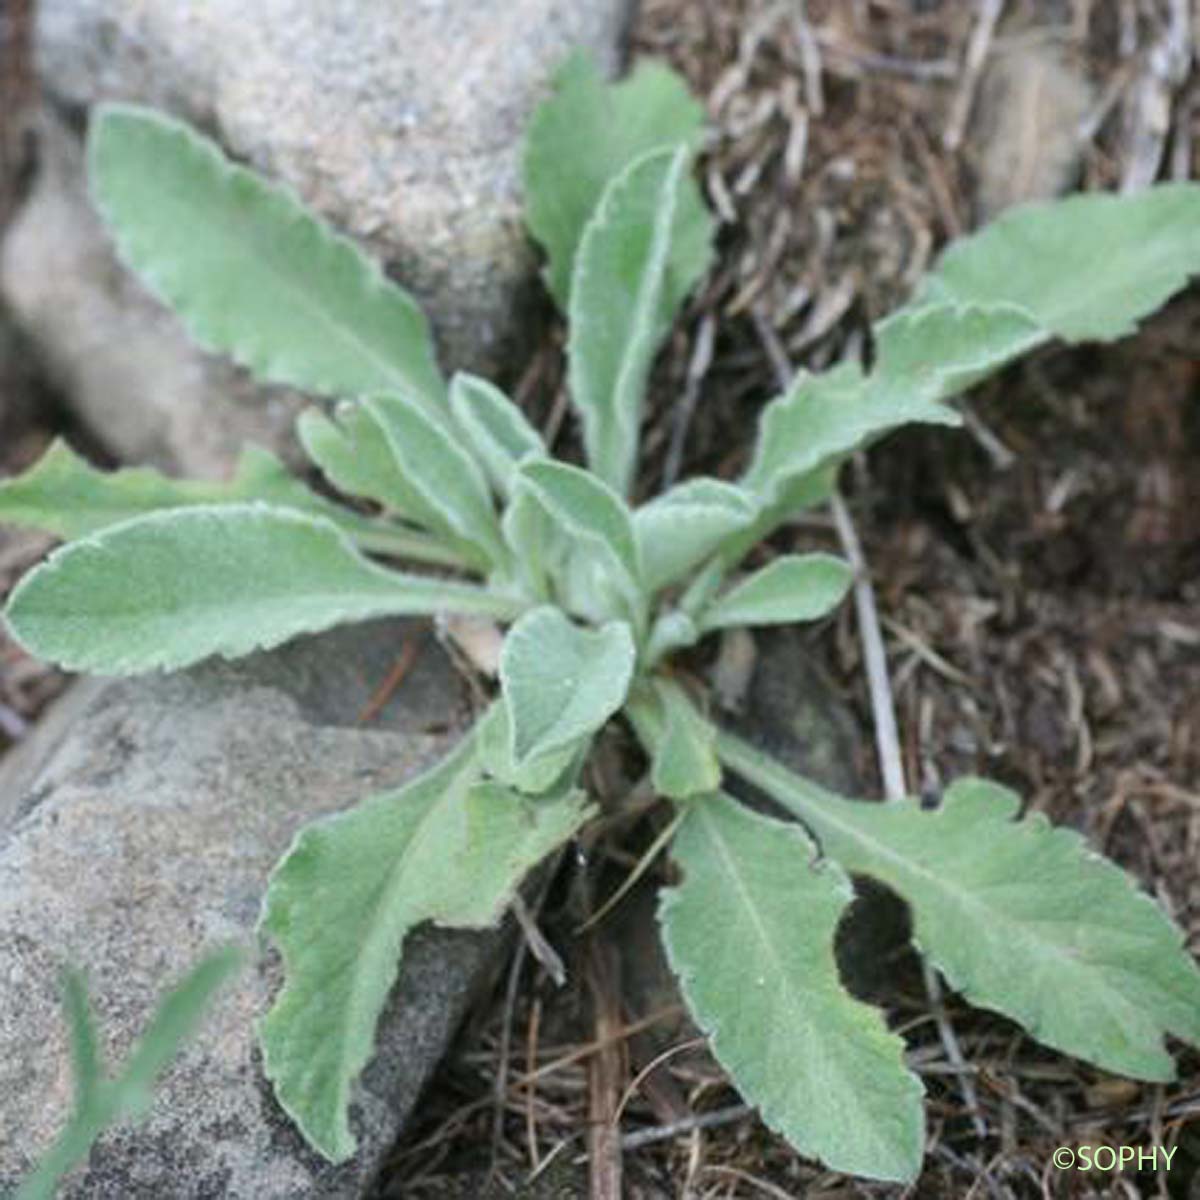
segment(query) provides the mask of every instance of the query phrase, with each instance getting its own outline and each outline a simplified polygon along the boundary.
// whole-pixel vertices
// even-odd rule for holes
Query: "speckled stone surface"
[[[179,978],[208,946],[231,940],[251,944],[267,874],[301,825],[377,789],[396,785],[439,757],[460,733],[463,703],[453,671],[436,643],[421,628],[388,621],[305,640],[237,664],[216,664],[179,675],[127,681],[86,681],[0,771],[0,1194],[7,1194],[60,1128],[69,1105],[70,1083],[59,1005],[59,971],[69,961],[87,969],[108,1062],[123,1059],[165,987]],[[226,989],[198,1035],[167,1074],[148,1121],[106,1136],[63,1194],[71,1198],[348,1197],[363,1193],[499,950],[500,936],[424,931],[410,939],[400,983],[381,1023],[378,1054],[356,1091],[352,1121],[362,1146],[356,1158],[334,1169],[307,1150],[276,1105],[262,1075],[251,1029],[280,983],[274,954],[264,954]],[[424,640],[415,667],[394,699],[368,729],[356,717],[390,667],[405,635]]]
[[[585,48],[614,70],[632,0],[414,0],[401,4],[356,0],[205,0],[40,0],[35,47],[49,97],[77,125],[89,106],[105,98],[146,102],[185,117],[215,136],[229,152],[291,188],[317,211],[360,242],[415,294],[432,320],[445,365],[488,373],[522,342],[536,262],[520,221],[520,142],[529,115],[558,65],[575,46]],[[14,311],[34,336],[85,418],[118,455],[206,475],[219,474],[238,438],[203,426],[199,412],[239,427],[248,419],[239,410],[254,391],[237,375],[190,351],[150,299],[124,281],[84,200],[77,155],[54,150],[48,170],[12,229],[1,286]],[[276,448],[287,450],[287,400],[276,394]],[[162,373],[175,360],[179,377],[172,383]]]

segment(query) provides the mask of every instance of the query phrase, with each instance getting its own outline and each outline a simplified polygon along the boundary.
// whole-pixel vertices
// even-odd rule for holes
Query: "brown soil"
[[[969,771],[1017,787],[1031,807],[1077,829],[1138,877],[1200,946],[1200,376],[1200,295],[1190,293],[1118,346],[1044,352],[972,396],[976,435],[911,432],[894,437],[852,465],[845,488],[880,598],[910,786],[934,789]],[[1124,180],[1195,176],[1193,76],[1171,72],[1175,5],[1136,0],[1010,1],[984,49],[992,65],[1016,44],[1051,48],[1054,68],[1014,90],[1002,73],[965,69],[984,5],[920,0],[645,0],[635,33],[638,51],[670,58],[708,100],[714,131],[702,168],[710,200],[723,219],[718,270],[684,317],[658,372],[643,488],[701,469],[731,477],[741,465],[780,358],[816,367],[862,348],[868,323],[898,303],[946,239],[974,225],[1001,152],[1015,155],[1027,187],[1114,187]],[[632,864],[627,845],[605,838],[563,871],[538,916],[570,969],[561,989],[524,953],[449,1060],[387,1179],[388,1196],[589,1195],[588,1148],[622,1161],[626,1196],[1186,1196],[1200,1165],[1200,1055],[1181,1052],[1179,1082],[1160,1086],[1119,1080],[1043,1049],[1009,1023],[946,996],[943,1024],[911,960],[897,963],[885,1000],[891,1022],[906,1033],[928,1090],[930,1141],[926,1170],[910,1192],[823,1173],[762,1127],[672,1013],[640,1007],[666,1039],[643,1036],[614,994],[614,914],[591,939],[574,936],[579,914]],[[62,681],[0,638],[0,752],[26,729]],[[1171,1174],[1061,1175],[1049,1163],[1056,1145],[1178,1146]],[[812,646],[869,731],[871,714],[850,607]],[[561,417],[561,330],[551,328],[524,381],[527,406],[556,426]],[[32,461],[50,433],[29,424],[0,433],[0,475]],[[0,531],[0,595],[46,544]],[[1067,89],[1049,112],[1020,113],[1022,97],[1049,78]],[[1065,151],[1061,115],[1086,109],[1081,149]],[[588,1133],[629,1091],[617,1131],[589,1142]],[[1158,96],[1172,116],[1163,138],[1146,118]],[[633,1083],[662,1045],[678,1049],[660,1069]],[[819,517],[787,537],[829,540]],[[863,769],[874,771],[870,737],[863,737]],[[715,331],[711,361],[696,349]],[[632,831],[645,844],[651,820]]]

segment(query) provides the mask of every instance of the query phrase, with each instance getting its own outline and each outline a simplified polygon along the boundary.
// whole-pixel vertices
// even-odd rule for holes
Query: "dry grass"
[[[670,59],[707,99],[713,131],[701,169],[710,201],[722,218],[719,267],[682,321],[657,376],[643,489],[696,469],[732,476],[748,451],[755,412],[774,391],[772,355],[817,368],[863,347],[869,322],[900,303],[942,244],[1007,199],[998,179],[1030,194],[1195,176],[1193,81],[1179,6],[1105,0],[1029,4],[732,0],[643,0],[636,49]],[[1047,351],[975,396],[975,439],[906,433],[856,463],[848,478],[851,508],[876,581],[910,785],[928,788],[973,771],[1017,786],[1033,808],[1077,829],[1137,876],[1200,946],[1200,521],[1197,517],[1196,298],[1184,298],[1131,342],[1101,351]],[[833,1176],[798,1158],[751,1115],[675,1011],[627,1001],[599,1021],[576,926],[580,888],[605,893],[632,861],[627,843],[602,843],[541,914],[573,972],[561,992],[526,961],[443,1074],[420,1127],[398,1153],[387,1195],[600,1195],[619,1169],[627,1196],[747,1197],[1182,1196],[1200,1167],[1200,1139],[1188,1126],[1200,1112],[1200,1056],[1181,1053],[1179,1083],[1163,1086],[1122,1081],[1043,1049],[1009,1023],[945,996],[941,1013],[910,956],[894,961],[884,1003],[930,1093],[927,1169],[909,1190]],[[1178,1146],[1171,1174],[1060,1174],[1049,1163],[1054,1147],[1087,1143]],[[820,643],[827,668],[868,729],[870,709],[852,611]],[[557,343],[552,335],[526,390],[533,411],[561,410]],[[620,1125],[600,1140],[588,1131],[603,1086]],[[622,1080],[610,1081],[614,1044],[595,1037],[624,1021]],[[630,926],[613,917],[596,935],[623,943]],[[811,525],[794,536],[829,538]],[[638,829],[644,846],[658,825]]]
[[[701,172],[721,224],[719,267],[681,321],[656,376],[643,491],[691,470],[733,475],[747,455],[755,413],[774,390],[775,357],[815,367],[864,349],[869,322],[901,302],[942,244],[1000,203],[1006,180],[1027,193],[1195,176],[1195,93],[1186,5],[1178,0],[789,0],[643,0],[635,48],[671,60],[707,100],[713,129]],[[878,590],[909,784],[929,788],[969,771],[1000,778],[1131,870],[1200,944],[1200,546],[1196,348],[1200,301],[1181,299],[1133,342],[1101,351],[1047,351],[974,397],[975,438],[908,432],[854,463],[847,496]],[[662,826],[653,808],[633,826],[596,839],[553,888],[538,916],[570,968],[561,990],[524,951],[447,1066],[389,1172],[385,1194],[410,1197],[485,1196],[891,1197],[1184,1196],[1200,1165],[1200,1056],[1182,1053],[1179,1083],[1159,1087],[1115,1079],[1040,1047],[1010,1024],[947,997],[938,1005],[909,954],[890,961],[880,997],[929,1090],[927,1169],[909,1191],[831,1175],[802,1160],[749,1113],[662,988],[638,939],[652,924],[637,895],[584,937],[575,932]],[[1062,1175],[1049,1166],[1054,1147],[1084,1143],[1179,1146],[1171,1175]],[[59,681],[0,642],[0,750],[31,721]],[[812,647],[846,700],[870,728],[858,632],[849,609]],[[521,399],[565,438],[560,329],[551,329],[522,377]],[[619,745],[599,764],[599,790],[620,797],[632,783]],[[0,539],[0,592],[40,548]],[[818,521],[786,536],[829,542],[832,532]],[[5,444],[0,471],[30,452]],[[874,769],[870,740],[863,739],[863,768]]]

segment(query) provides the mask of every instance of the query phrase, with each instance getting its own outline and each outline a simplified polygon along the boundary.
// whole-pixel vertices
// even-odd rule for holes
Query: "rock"
[[[59,972],[66,962],[83,966],[89,977],[108,1062],[122,1061],[161,993],[213,943],[250,940],[268,873],[301,825],[381,788],[396,785],[438,757],[461,729],[463,701],[448,661],[427,633],[401,622],[380,622],[298,642],[272,654],[155,679],[86,682],[0,772],[0,1113],[0,1194],[7,1194],[45,1148],[66,1117],[70,1083],[59,1005]],[[502,935],[424,930],[409,940],[400,982],[381,1023],[378,1054],[357,1089],[353,1119],[361,1150],[351,1162],[332,1168],[308,1150],[277,1107],[261,1072],[251,1030],[280,983],[274,955],[246,968],[222,994],[201,1031],[165,1076],[147,1122],[106,1135],[63,1193],[66,1197],[337,1197],[362,1195],[501,947]],[[426,639],[411,674],[370,729],[356,725],[356,716],[388,670],[404,636]]]
[[[1036,41],[1037,30],[1026,30],[1024,37],[1012,37],[1005,48],[993,54],[981,84],[975,126],[975,140],[979,148],[976,204],[979,223],[985,223],[1015,204],[1053,199],[1069,189],[1079,173],[1085,142],[1079,131],[1094,102],[1092,89],[1082,70],[1049,41]]]
[[[403,6],[283,0],[248,6],[241,0],[212,0],[197,6],[169,0],[45,0],[38,6],[36,49],[48,93],[68,113],[108,98],[147,102],[183,116],[216,136],[230,152],[292,188],[313,208],[357,239],[417,296],[434,324],[446,366],[491,373],[520,335],[523,296],[532,285],[534,258],[520,222],[519,148],[526,121],[554,69],[573,47],[582,46],[612,69],[631,0],[416,0]],[[83,199],[76,154],[59,154],[14,233],[2,284],[14,308],[78,389],[81,412],[119,455],[210,474],[242,432],[211,433],[194,449],[192,412],[240,425],[251,388],[236,373],[182,348],[177,329],[119,272]]]

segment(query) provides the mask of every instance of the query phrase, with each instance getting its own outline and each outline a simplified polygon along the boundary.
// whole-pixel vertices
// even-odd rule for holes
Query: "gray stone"
[[[5,1195],[47,1146],[68,1112],[70,1078],[59,1009],[59,972],[66,962],[83,966],[89,977],[109,1063],[123,1059],[161,994],[212,943],[250,940],[267,875],[301,825],[383,787],[396,785],[438,757],[460,732],[466,706],[453,671],[429,634],[403,622],[384,622],[297,642],[267,656],[142,681],[88,681],[0,771],[0,1190]],[[148,1122],[107,1135],[63,1194],[69,1197],[276,1197],[361,1195],[502,946],[501,936],[425,930],[410,938],[400,981],[380,1026],[379,1051],[356,1091],[352,1120],[362,1148],[353,1160],[335,1169],[308,1151],[276,1105],[262,1076],[251,1030],[280,983],[273,954],[242,970],[163,1081]],[[427,639],[402,688],[368,729],[356,717],[391,666],[404,636]]]
[[[433,322],[446,365],[491,373],[522,335],[524,295],[533,283],[533,255],[520,221],[519,149],[526,121],[554,69],[572,48],[582,46],[612,69],[631,0],[416,0],[406,3],[210,0],[200,5],[167,0],[44,0],[38,5],[37,52],[48,93],[72,113],[105,98],[147,102],[188,118],[217,137],[229,151],[294,189],[310,206],[357,239],[417,296]],[[82,196],[77,164],[42,183],[17,229],[2,283],[12,304],[77,388],[83,414],[124,458],[157,457],[187,470],[214,473],[212,446],[193,452],[189,418],[171,419],[167,406],[233,413],[250,390],[235,374],[185,351],[149,301],[121,278]],[[88,382],[87,363],[101,378]]]

